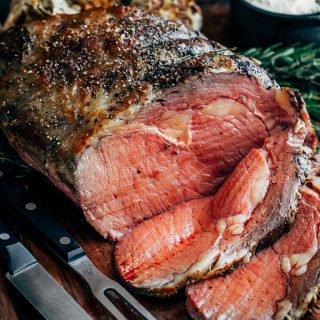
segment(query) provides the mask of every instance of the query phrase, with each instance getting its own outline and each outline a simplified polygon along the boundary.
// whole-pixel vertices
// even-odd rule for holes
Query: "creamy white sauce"
[[[316,0],[245,0],[252,5],[264,10],[277,13],[293,15],[299,15],[316,13],[320,13],[320,2]]]

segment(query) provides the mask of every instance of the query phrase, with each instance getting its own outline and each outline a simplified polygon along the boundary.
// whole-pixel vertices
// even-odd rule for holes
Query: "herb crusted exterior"
[[[264,88],[269,88],[275,85],[266,72],[249,59],[233,55],[218,44],[211,42],[198,32],[193,31],[182,24],[165,20],[153,14],[126,7],[115,7],[109,10],[103,9],[89,10],[77,15],[62,15],[10,29],[0,34],[0,112],[1,126],[12,144],[25,150],[35,162],[34,166],[41,171],[51,168],[49,174],[72,186],[77,159],[84,149],[98,138],[111,132],[116,128],[127,125],[144,108],[148,107],[158,94],[169,88],[181,83],[193,76],[200,76],[209,72],[236,72],[256,77]]]

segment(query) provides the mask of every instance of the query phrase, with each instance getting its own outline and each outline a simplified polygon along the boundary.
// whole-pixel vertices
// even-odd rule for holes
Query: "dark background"
[[[11,1],[7,0],[0,0],[0,19],[2,22],[5,18],[9,7],[9,2]]]

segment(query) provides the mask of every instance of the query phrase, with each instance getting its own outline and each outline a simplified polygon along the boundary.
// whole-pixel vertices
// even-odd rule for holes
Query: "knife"
[[[28,189],[22,179],[15,178],[11,172],[0,166],[0,196],[5,204],[19,220],[39,236],[50,250],[54,253],[65,263],[85,280],[91,290],[92,294],[117,320],[128,320],[112,302],[106,294],[114,294],[141,317],[147,320],[155,320],[152,314],[147,310],[125,289],[115,281],[107,277],[97,269],[86,255],[81,247],[65,228],[57,221],[49,211]]]
[[[65,320],[67,319],[88,320],[92,319],[89,316],[77,303],[56,281],[37,261],[34,257],[13,234],[7,226],[0,222],[0,251],[4,251],[7,261],[8,267],[8,271],[5,276],[14,286],[33,306],[46,320]]]

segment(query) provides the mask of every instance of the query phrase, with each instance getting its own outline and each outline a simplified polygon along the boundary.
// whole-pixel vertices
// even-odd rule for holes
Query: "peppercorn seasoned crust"
[[[199,33],[191,30],[183,24],[167,21],[156,15],[126,7],[117,7],[110,9],[96,9],[88,10],[78,15],[61,15],[22,26],[18,26],[0,34],[0,65],[1,85],[0,89],[2,125],[9,134],[24,145],[27,139],[33,152],[40,156],[42,165],[48,161],[61,161],[64,157],[73,158],[74,153],[80,153],[93,138],[105,133],[113,127],[127,124],[148,101],[158,92],[183,81],[188,77],[199,73],[216,61],[211,58],[212,53],[222,48],[218,45],[211,42]]]
[[[142,221],[172,208],[180,203],[213,193],[241,160],[254,147],[260,147],[266,137],[274,131],[281,130],[293,125],[300,116],[306,126],[310,126],[304,103],[298,94],[290,89],[280,89],[265,71],[250,59],[234,55],[229,51],[179,22],[168,21],[154,14],[127,7],[116,7],[109,9],[92,9],[76,15],[62,15],[12,28],[0,34],[0,125],[10,142],[25,161],[46,175],[84,210],[87,219],[103,236],[118,239]]]

